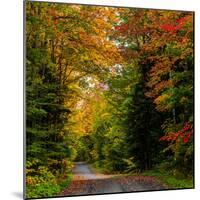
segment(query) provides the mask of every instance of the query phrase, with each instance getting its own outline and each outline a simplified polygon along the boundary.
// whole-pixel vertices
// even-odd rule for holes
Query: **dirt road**
[[[83,162],[76,162],[73,171],[74,176],[73,180],[91,180],[95,179],[95,180],[99,179],[103,179],[110,178],[113,176],[111,175],[107,175],[95,173],[87,163]]]
[[[158,190],[165,189],[165,187],[158,182],[154,177],[138,176],[119,176],[115,177],[111,175],[98,174],[94,172],[93,171],[87,163],[83,162],[77,162],[79,163],[75,163],[75,166],[73,170],[74,175],[73,180],[69,187],[64,190],[60,195],[63,196],[81,195],[94,194],[99,194],[129,192],[139,191]]]

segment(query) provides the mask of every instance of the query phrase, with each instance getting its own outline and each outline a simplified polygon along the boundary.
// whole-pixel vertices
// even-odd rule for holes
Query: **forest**
[[[106,174],[151,174],[172,177],[174,181],[190,182],[190,185],[180,184],[175,188],[182,188],[193,187],[194,137],[194,32],[193,28],[194,12],[182,11],[130,8],[110,7],[53,3],[31,2],[27,1],[25,5],[26,19],[26,156],[26,198],[56,196],[65,188],[69,186],[73,178],[72,170],[75,162],[83,161],[89,163],[93,168]]]

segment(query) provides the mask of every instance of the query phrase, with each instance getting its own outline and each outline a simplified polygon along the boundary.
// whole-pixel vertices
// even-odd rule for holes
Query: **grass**
[[[117,171],[112,171],[105,167],[102,166],[104,165],[99,166],[98,163],[90,163],[90,167],[91,169],[94,173],[98,173],[108,175],[112,174],[113,175],[117,175],[121,173]]]
[[[141,175],[148,176],[152,176],[154,177],[163,184],[169,189],[179,189],[188,188],[192,188],[194,187],[193,182],[193,180],[191,179],[182,178],[178,178],[169,173],[165,172],[158,171],[154,170],[150,170],[142,173]]]
[[[68,174],[68,175],[63,177],[59,177],[56,182],[58,183],[42,182],[42,183],[26,187],[26,198],[41,198],[55,196],[61,192],[67,187],[68,187],[72,180],[72,174]]]
[[[91,169],[94,173],[107,174],[108,172],[108,170],[104,169],[106,168],[101,167],[96,163],[90,163],[89,165]]]
[[[42,183],[32,186],[27,186],[26,189],[26,198],[41,198],[53,196],[57,194],[59,192],[60,188],[57,184],[48,183],[48,182],[46,183]]]
[[[68,174],[68,175],[59,179],[58,184],[60,188],[60,193],[62,191],[69,186],[72,180],[73,176],[72,174]]]
[[[116,175],[112,177],[115,178],[119,178],[123,176],[142,176],[140,175],[146,176],[150,176],[154,177],[162,184],[168,189],[175,189],[194,188],[193,178],[186,178],[175,176],[172,173],[157,169],[151,169],[153,170],[148,170],[144,172],[140,173],[125,173],[119,174],[110,172],[110,174],[114,174]],[[109,171],[101,166],[101,167],[96,164],[98,163],[92,163],[90,165],[93,171],[99,173],[108,174],[109,172]]]
[[[112,178],[118,178],[124,176],[142,176],[140,175],[146,176],[150,176],[155,177],[158,181],[169,189],[175,189],[194,188],[193,179],[191,178],[186,178],[174,176],[173,174],[162,170],[154,169],[153,170],[149,170],[141,173],[129,173],[117,174]],[[100,167],[96,164],[94,163],[90,165],[93,171],[99,173],[108,174],[109,172],[105,168],[101,167]],[[112,175],[112,172],[111,173]]]
[[[123,176],[120,172],[109,171],[109,170],[102,166],[101,167],[96,164],[98,163],[90,163],[90,169],[91,169],[93,173],[98,174],[111,175],[111,177],[109,178],[116,179],[120,177]]]

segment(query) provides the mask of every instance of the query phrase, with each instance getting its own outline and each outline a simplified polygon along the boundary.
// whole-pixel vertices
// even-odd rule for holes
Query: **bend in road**
[[[91,169],[89,165],[85,162],[75,162],[75,165],[73,170],[72,171],[74,175],[74,179],[77,180],[91,180],[96,179],[94,180],[100,179],[104,179],[112,177],[112,175],[107,175],[94,173]]]

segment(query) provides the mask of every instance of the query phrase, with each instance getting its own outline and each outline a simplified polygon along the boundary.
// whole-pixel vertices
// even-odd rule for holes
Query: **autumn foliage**
[[[194,127],[193,123],[194,107],[194,47],[193,12],[111,7],[34,2],[26,1],[26,172],[27,198],[37,198],[57,195],[71,182],[73,161],[87,161],[107,173],[139,173],[149,169],[160,168],[174,174],[174,170],[183,177],[191,178],[193,174],[193,150]]]
[[[161,141],[176,142],[182,142],[187,143],[189,142],[192,135],[193,135],[193,131],[192,126],[189,122],[185,122],[184,127],[180,130],[176,132],[173,132],[167,133],[167,135],[161,137],[160,140]]]

